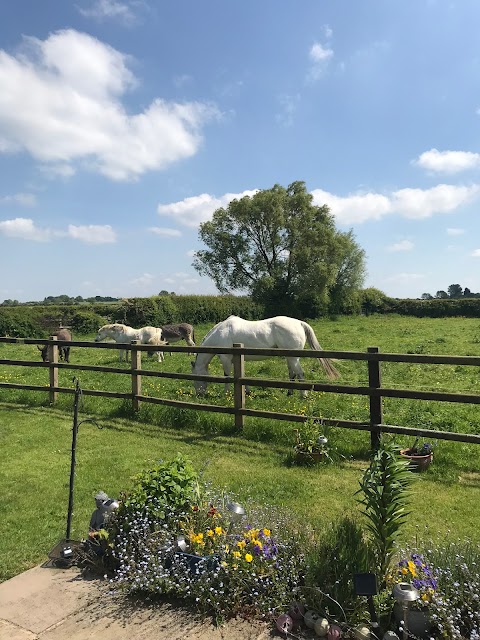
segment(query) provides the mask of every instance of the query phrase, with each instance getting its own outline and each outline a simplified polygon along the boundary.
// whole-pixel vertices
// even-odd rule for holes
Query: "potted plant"
[[[431,625],[429,605],[434,598],[437,587],[437,581],[435,572],[422,554],[412,553],[399,561],[392,576],[394,584],[412,587],[416,592],[418,599],[409,603],[407,614],[397,601],[394,606],[394,616],[398,625],[403,627],[406,623],[409,632],[419,638],[430,638]]]
[[[424,442],[419,445],[419,438],[417,438],[412,447],[400,450],[400,456],[409,461],[409,466],[412,471],[421,472],[426,470],[432,462],[433,458],[433,451],[434,445],[429,442]]]
[[[303,423],[300,427],[294,430],[296,441],[294,447],[294,455],[297,462],[307,464],[325,460],[330,458],[327,447],[328,443],[328,438],[320,432],[318,422],[310,418]]]

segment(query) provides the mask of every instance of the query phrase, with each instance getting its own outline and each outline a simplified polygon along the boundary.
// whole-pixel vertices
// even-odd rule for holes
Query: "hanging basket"
[[[409,466],[412,471],[417,472],[423,472],[429,467],[433,460],[433,452],[426,455],[415,455],[415,453],[412,453],[412,449],[402,449],[400,452],[400,456],[405,459],[409,461]]]

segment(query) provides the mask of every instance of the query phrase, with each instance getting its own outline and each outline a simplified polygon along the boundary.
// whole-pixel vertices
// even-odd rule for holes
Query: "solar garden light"
[[[410,603],[418,601],[420,597],[420,592],[409,583],[397,583],[393,589],[393,596],[397,603],[398,603],[402,606],[403,614],[403,629],[402,640],[408,640],[409,635],[408,628],[408,612],[410,605]]]
[[[328,441],[327,437],[323,435],[320,435],[317,440],[317,444],[322,447],[327,445]]]
[[[357,596],[366,596],[371,620],[371,628],[378,631],[379,623],[373,599],[373,595],[378,594],[376,574],[370,573],[358,573],[353,576],[354,591]]]
[[[245,510],[241,504],[234,502],[229,502],[226,506],[227,511],[230,513],[230,523],[228,531],[229,535],[231,533],[235,524],[241,521],[241,520],[245,515]]]
[[[189,551],[189,546],[184,536],[180,534],[177,538],[177,546],[180,551],[185,553]]]

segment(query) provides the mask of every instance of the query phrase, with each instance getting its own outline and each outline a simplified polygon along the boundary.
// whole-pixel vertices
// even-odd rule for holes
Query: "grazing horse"
[[[251,348],[303,349],[307,341],[309,346],[313,351],[322,349],[311,326],[300,320],[284,316],[279,316],[258,321],[248,321],[236,316],[231,316],[212,328],[202,341],[201,346],[216,347],[232,347],[234,343],[243,343],[244,347]],[[198,353],[196,359],[192,364],[192,373],[199,375],[208,375],[208,366],[215,354]],[[297,357],[286,357],[290,380],[304,380],[304,372]],[[338,378],[339,374],[332,364],[330,360],[319,357],[320,361],[329,378]],[[233,355],[219,354],[218,356],[222,363],[225,375],[230,377]],[[198,395],[204,395],[207,385],[205,381],[195,381],[194,385]],[[244,360],[263,360],[269,356],[252,356],[246,355]],[[301,397],[306,397],[307,392],[303,389],[300,393]],[[287,394],[291,395],[293,391],[289,390]]]
[[[180,323],[178,324],[170,324],[161,326],[163,340],[170,344],[184,339],[188,346],[195,346],[194,328],[191,324],[185,323]]]
[[[67,328],[61,328],[52,334],[56,336],[58,340],[63,341],[72,341],[72,334]],[[70,347],[68,346],[58,346],[59,359],[69,363],[69,359]],[[49,362],[48,357],[48,344],[41,347],[38,344],[37,347],[41,353],[41,355],[43,362]]]
[[[133,328],[123,324],[116,323],[102,326],[99,330],[95,339],[95,343],[108,338],[113,339],[115,342],[128,344],[132,341],[137,340],[144,344],[148,344],[154,346],[161,346],[167,344],[163,339],[161,329],[156,327],[145,327],[138,329]],[[119,360],[122,361],[125,356],[125,361],[128,362],[128,350],[119,350]],[[156,351],[159,362],[163,361],[164,357],[162,351]]]

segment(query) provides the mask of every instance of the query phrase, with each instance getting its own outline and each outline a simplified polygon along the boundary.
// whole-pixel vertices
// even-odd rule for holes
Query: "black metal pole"
[[[75,385],[74,408],[74,412],[72,432],[71,460],[69,490],[69,500],[67,516],[66,537],[67,541],[70,537],[71,525],[73,510],[74,486],[74,482],[76,458],[76,445],[78,429],[78,416],[79,400],[81,392],[80,384],[78,379],[74,378]]]

